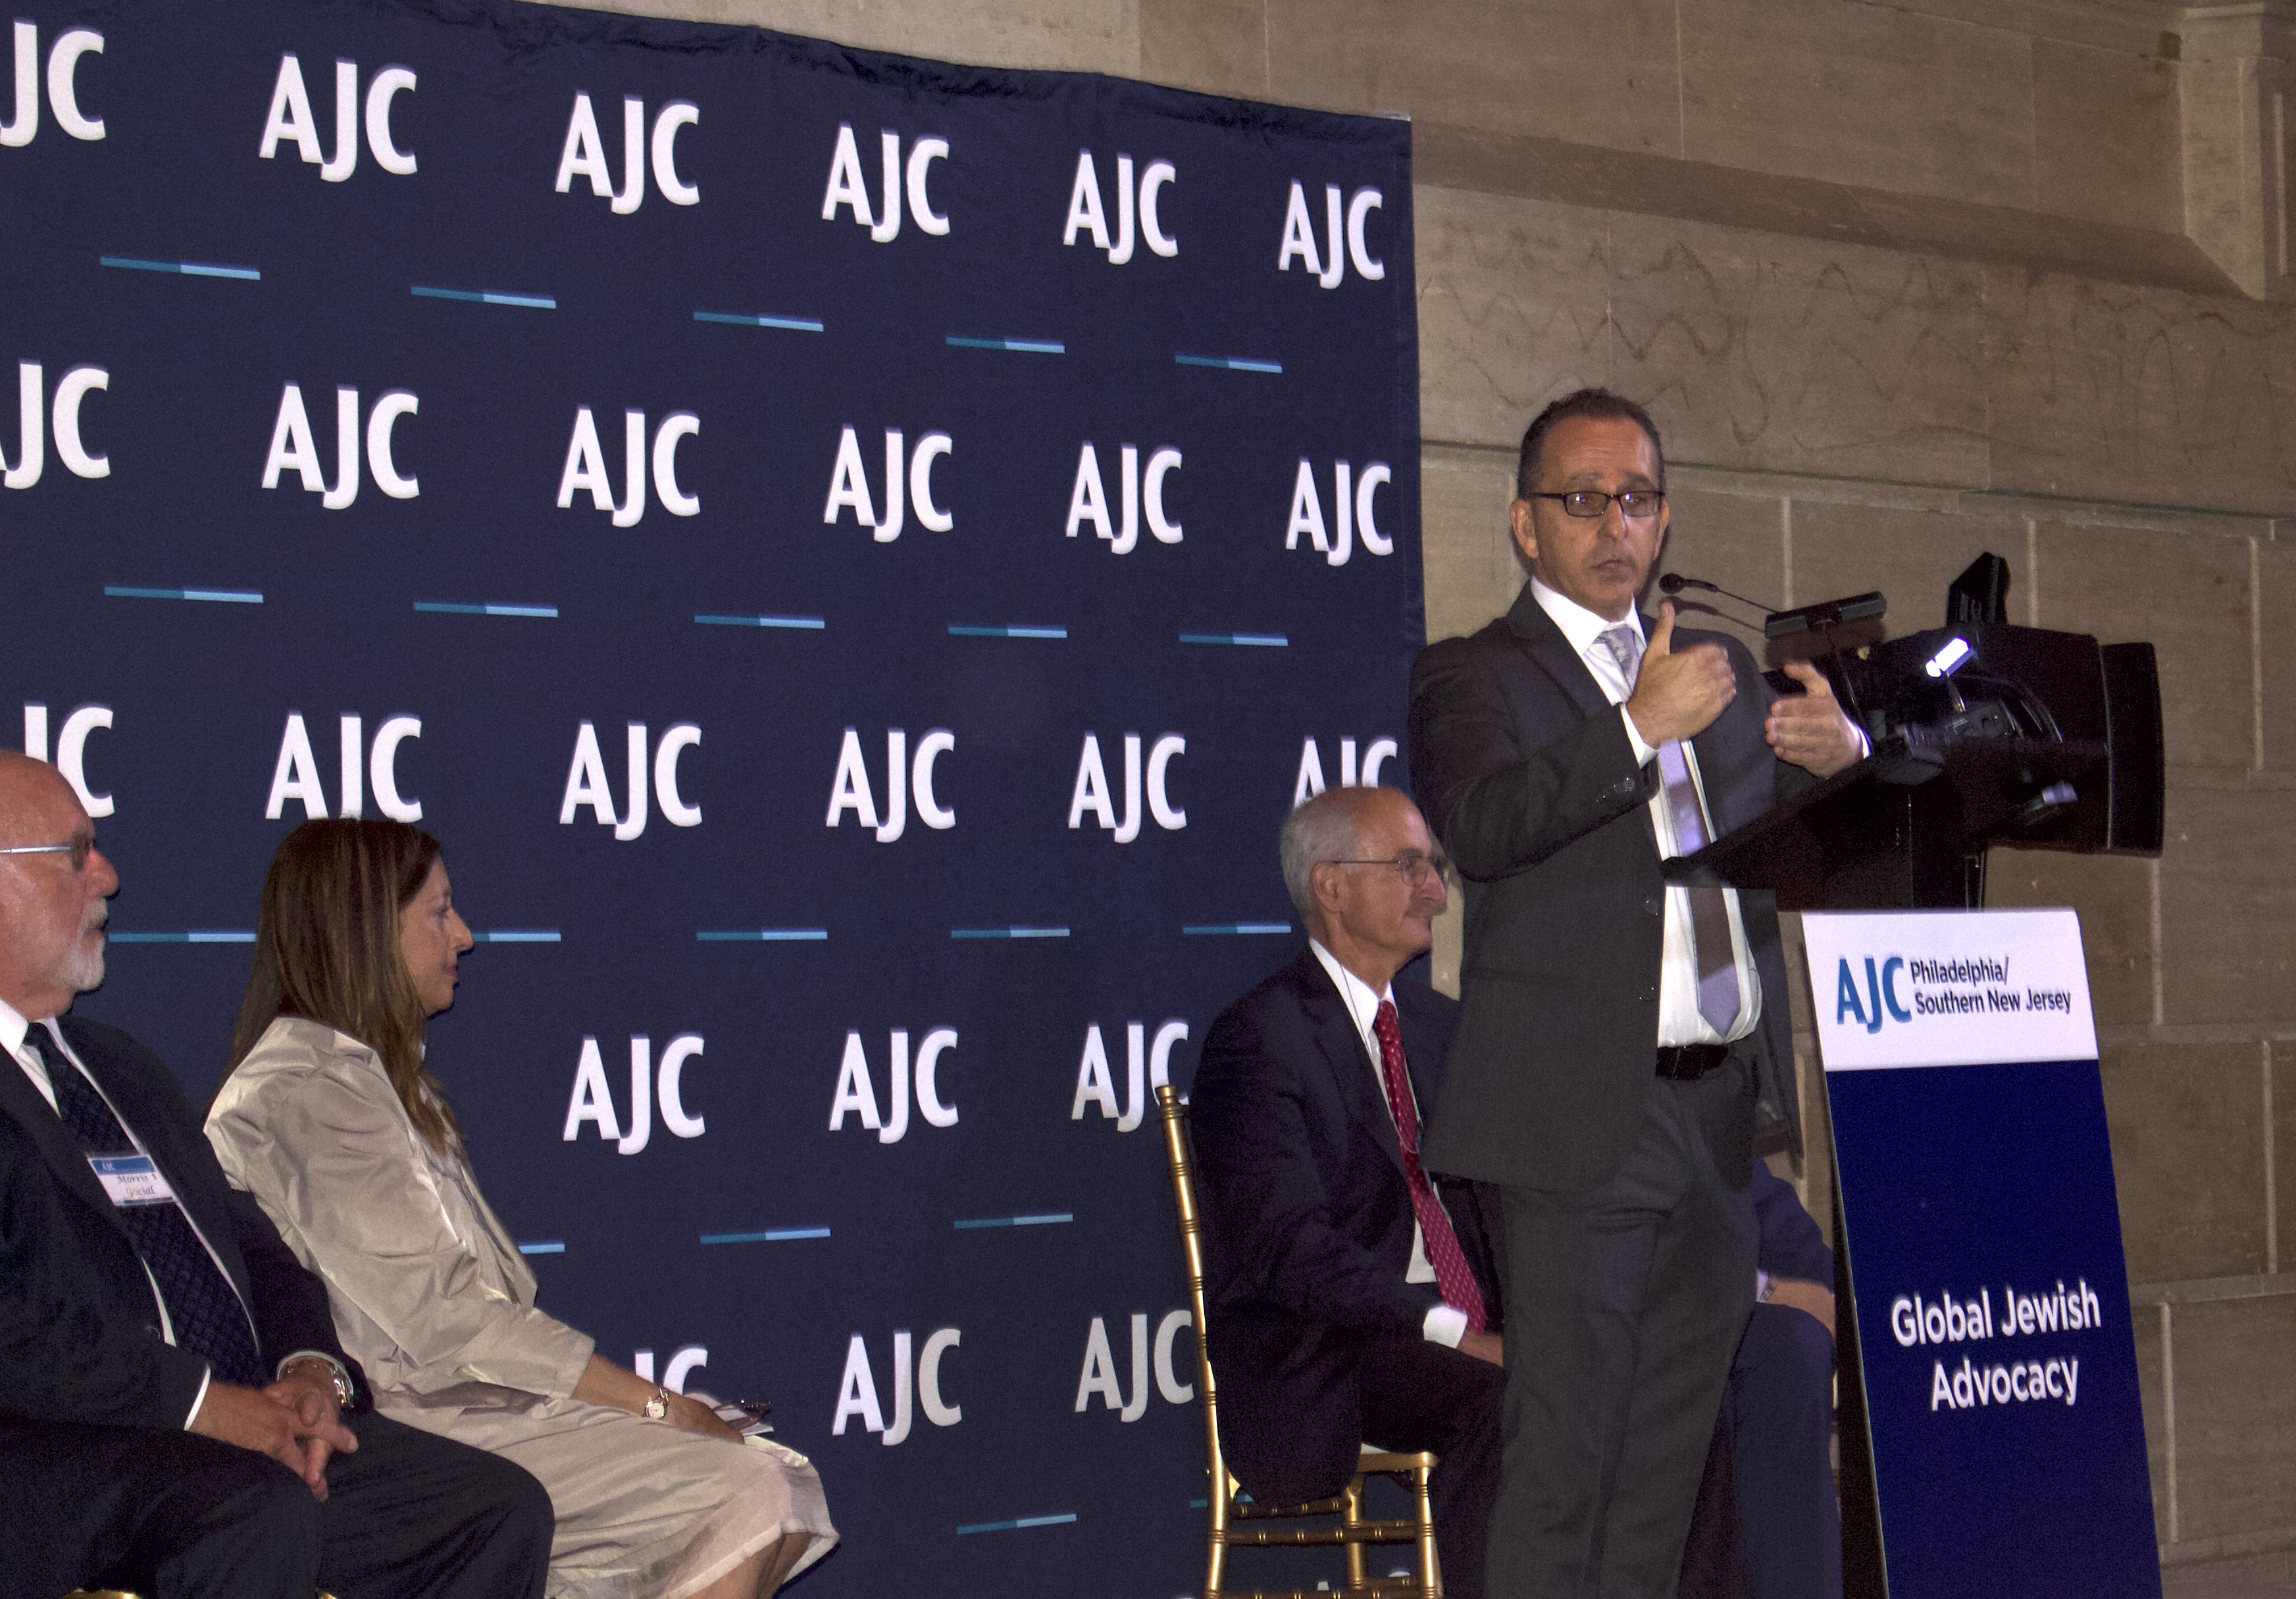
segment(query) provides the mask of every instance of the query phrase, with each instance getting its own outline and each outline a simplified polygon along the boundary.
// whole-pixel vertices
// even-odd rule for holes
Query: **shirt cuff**
[[[1468,1328],[1468,1319],[1464,1312],[1446,1303],[1439,1303],[1428,1309],[1423,1323],[1423,1336],[1425,1341],[1456,1349]]]
[[[1619,709],[1621,720],[1636,758],[1637,767],[1647,765],[1657,757],[1657,747],[1644,740],[1629,713],[1622,704]]]
[[[197,1419],[212,1381],[212,1366],[204,1369],[197,1394],[184,1423],[184,1431],[191,1431]]]
[[[341,1392],[353,1392],[356,1386],[347,1367],[329,1354],[317,1349],[303,1349],[291,1353],[278,1362],[275,1370],[275,1380],[283,1377],[287,1367],[299,1361],[308,1359],[318,1360],[327,1365],[339,1380]]]

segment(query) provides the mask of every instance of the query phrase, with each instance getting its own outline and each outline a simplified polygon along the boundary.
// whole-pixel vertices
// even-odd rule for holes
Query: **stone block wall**
[[[2296,1562],[2296,379],[2290,100],[2296,97],[2296,0],[2190,6],[2149,0],[620,0],[619,8],[774,27],[867,46],[989,64],[1094,70],[1250,98],[1414,118],[1423,381],[1423,518],[1431,637],[1470,629],[1505,609],[1522,577],[1503,529],[1515,441],[1543,403],[1584,383],[1609,384],[1651,406],[1667,437],[1675,525],[1666,564],[1783,605],[1880,587],[1901,630],[1941,620],[1945,584],[1983,549],[2010,561],[2015,620],[2157,644],[2168,728],[2168,844],[2158,861],[1997,851],[1989,868],[1994,904],[2074,906],[2087,939],[2138,1336],[2164,1563]],[[1438,980],[1456,980],[1456,916],[1438,941]],[[1805,1173],[1813,1196],[1829,1191],[1822,1138]]]

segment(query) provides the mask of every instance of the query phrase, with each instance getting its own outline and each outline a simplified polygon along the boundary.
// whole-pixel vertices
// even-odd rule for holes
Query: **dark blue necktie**
[[[116,1207],[116,1212],[159,1286],[178,1346],[208,1360],[216,1379],[252,1388],[266,1383],[250,1319],[238,1294],[195,1232],[178,1201]],[[88,1155],[132,1153],[135,1146],[124,1127],[86,1077],[53,1047],[46,1027],[37,1022],[28,1028],[25,1043],[45,1064],[61,1119]]]

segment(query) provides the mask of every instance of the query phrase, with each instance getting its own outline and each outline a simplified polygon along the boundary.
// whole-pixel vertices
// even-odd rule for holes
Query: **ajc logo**
[[[881,814],[857,728],[845,728],[824,825],[835,829],[849,810],[863,827],[872,829],[878,842],[898,841],[906,829],[909,800],[913,795],[916,817],[931,830],[954,829],[957,818],[952,807],[942,807],[935,794],[934,766],[940,756],[955,749],[956,736],[947,728],[931,729],[918,741],[914,757],[906,756],[906,733],[899,728],[887,729],[886,802]]]
[[[1380,767],[1399,752],[1396,739],[1382,736],[1370,741],[1358,770],[1358,739],[1345,736],[1340,740],[1340,786],[1378,786]],[[1312,736],[1305,738],[1292,800],[1294,808],[1324,791],[1327,785],[1318,742]]]
[[[359,463],[359,391],[352,387],[337,388],[336,480],[332,487],[325,483],[316,444],[299,385],[291,382],[285,383],[262,477],[263,488],[276,488],[284,472],[294,470],[305,491],[322,494],[324,509],[343,510],[357,501],[361,482]],[[389,497],[409,500],[420,495],[419,480],[399,475],[393,455],[393,430],[399,418],[419,414],[419,398],[410,391],[390,390],[378,399],[368,414],[365,430],[366,463],[377,488]]]
[[[1328,530],[1312,461],[1303,457],[1299,461],[1284,548],[1288,551],[1298,549],[1300,536],[1306,532],[1314,549],[1324,553],[1330,567],[1342,566],[1348,562],[1357,533],[1367,554],[1382,557],[1392,554],[1392,540],[1380,533],[1374,521],[1374,496],[1378,487],[1391,481],[1391,468],[1382,461],[1366,463],[1357,476],[1347,460],[1335,461],[1332,471],[1334,530]]]
[[[881,135],[882,177],[880,203],[873,209],[852,125],[840,122],[821,215],[823,220],[834,220],[840,208],[850,208],[853,222],[869,228],[872,240],[889,243],[899,234],[902,221],[902,135],[895,130],[885,130]],[[906,161],[906,188],[908,213],[921,233],[943,237],[950,232],[950,217],[933,210],[928,189],[931,162],[948,157],[951,146],[946,138],[930,135],[914,141]]]
[[[930,431],[920,439],[913,453],[905,454],[903,432],[890,428],[884,432],[884,514],[881,519],[875,511],[855,427],[843,427],[823,519],[825,524],[835,525],[845,507],[852,509],[860,526],[873,528],[873,541],[887,544],[899,537],[905,519],[903,488],[905,477],[918,525],[929,531],[946,532],[954,528],[954,512],[938,508],[932,496],[931,469],[938,458],[953,453],[953,439],[947,432]]]
[[[1913,1016],[1898,996],[1894,983],[1906,964],[1903,958],[1893,955],[1878,964],[1871,955],[1865,957],[1866,1001],[1862,1004],[1848,958],[1838,961],[1836,1025],[1851,1017],[1869,1033],[1879,1032],[1886,1018],[1901,1022],[1911,1022]]]
[[[360,816],[364,810],[363,774],[370,782],[377,808],[388,818],[407,823],[420,822],[423,813],[420,800],[401,793],[396,763],[402,742],[421,737],[422,724],[419,718],[403,715],[388,718],[377,730],[370,748],[364,739],[362,716],[344,713],[339,718],[339,808],[330,812],[303,714],[292,711],[287,717],[265,812],[266,819],[279,820],[289,800],[300,801],[308,819]]]
[[[0,452],[0,484],[10,489],[30,488],[39,482],[45,467],[45,438],[52,431],[58,460],[75,475],[86,479],[102,479],[111,473],[109,457],[91,455],[85,447],[80,430],[82,403],[89,390],[108,390],[109,372],[86,364],[68,369],[57,383],[52,409],[44,403],[44,366],[37,362],[19,362],[19,447],[16,464],[9,465]]]
[[[283,141],[294,144],[305,163],[320,166],[323,180],[338,184],[351,177],[357,161],[358,67],[355,61],[338,59],[334,64],[334,147],[332,156],[323,154],[316,121],[297,55],[283,53],[258,153],[262,160],[274,160]],[[407,67],[393,65],[378,71],[369,83],[365,102],[365,127],[369,151],[377,166],[393,175],[412,176],[418,170],[416,154],[398,148],[390,124],[392,98],[399,93],[415,91],[418,75]]]
[[[1095,158],[1089,149],[1082,149],[1079,157],[1062,237],[1063,246],[1076,245],[1080,233],[1088,234],[1093,247],[1105,253],[1110,264],[1122,266],[1134,259],[1136,212],[1135,161],[1129,154],[1116,157],[1117,226],[1111,241]],[[1168,160],[1151,160],[1138,176],[1136,210],[1139,238],[1156,257],[1173,258],[1180,251],[1177,240],[1163,232],[1157,212],[1158,189],[1177,180],[1177,167]]]
[[[630,215],[639,209],[644,199],[645,157],[650,149],[652,171],[657,188],[672,205],[696,206],[701,198],[698,186],[683,182],[676,168],[676,137],[681,127],[698,124],[700,111],[691,102],[673,102],[664,105],[654,119],[649,147],[645,140],[645,107],[642,97],[626,96],[623,102],[623,181],[619,190],[611,178],[589,94],[576,94],[554,184],[557,193],[570,193],[575,176],[587,176],[593,195],[611,200],[612,215]]]
[[[619,1119],[597,1037],[585,1035],[562,1136],[563,1141],[574,1142],[584,1124],[595,1124],[600,1138],[614,1142],[619,1153],[631,1156],[644,1151],[650,1139],[652,1108],[658,1101],[662,1127],[678,1139],[699,1138],[707,1131],[704,1117],[688,1112],[682,1099],[683,1072],[687,1062],[703,1054],[706,1042],[701,1035],[688,1032],[673,1037],[660,1053],[658,1071],[654,1069],[649,1035],[629,1037],[630,1108],[627,1131]]]
[[[627,811],[618,816],[594,724],[586,720],[580,722],[562,805],[560,824],[572,824],[577,809],[587,805],[598,824],[612,826],[616,840],[631,841],[644,833],[648,819],[646,775],[649,737],[646,723],[627,723]],[[703,819],[701,807],[685,801],[678,783],[678,759],[685,750],[700,745],[702,731],[693,723],[668,726],[654,749],[652,767],[654,793],[661,816],[674,826],[684,828],[700,826]]]
[[[617,506],[592,408],[585,405],[578,409],[556,500],[557,508],[571,508],[577,490],[587,489],[594,510],[611,512],[615,528],[632,528],[643,518],[646,506],[646,413],[626,409],[624,447],[625,496]],[[676,474],[677,444],[701,430],[697,414],[679,411],[665,417],[653,432],[651,459],[654,492],[663,507],[675,516],[690,517],[701,512],[701,498],[682,490]]]
[[[57,37],[48,56],[46,75],[49,106],[58,127],[75,140],[94,141],[106,137],[102,119],[86,117],[79,104],[76,74],[82,55],[102,53],[105,42],[101,32],[76,27]],[[39,126],[39,57],[37,23],[19,19],[13,22],[14,101],[12,119],[0,127],[0,147],[22,147],[32,143]]]
[[[1183,542],[1182,524],[1168,520],[1163,501],[1164,480],[1184,464],[1181,450],[1165,446],[1150,453],[1144,478],[1138,447],[1126,443],[1119,448],[1121,524],[1112,524],[1098,455],[1093,441],[1082,445],[1064,533],[1073,539],[1086,521],[1094,525],[1097,538],[1111,542],[1113,554],[1128,554],[1136,545],[1140,529],[1140,512],[1144,500],[1148,529],[1158,542],[1169,545]]]
[[[1145,1023],[1136,1021],[1127,1022],[1128,1091],[1125,1107],[1119,1116],[1114,1082],[1102,1028],[1098,1022],[1089,1023],[1080,1058],[1071,1120],[1082,1120],[1088,1104],[1097,1104],[1103,1119],[1116,1119],[1119,1134],[1133,1131],[1143,1122],[1146,1101],[1143,1085],[1160,1086],[1168,1085],[1170,1051],[1175,1045],[1190,1037],[1187,1021],[1177,1018],[1165,1021],[1156,1030],[1152,1045],[1148,1046]]]
[[[1080,829],[1086,814],[1095,814],[1102,829],[1111,832],[1119,845],[1135,840],[1141,833],[1142,734],[1128,732],[1123,734],[1125,798],[1122,821],[1117,819],[1097,735],[1088,733],[1084,739],[1067,824],[1070,829]],[[1146,772],[1146,786],[1150,812],[1160,830],[1176,831],[1186,827],[1186,811],[1171,806],[1167,789],[1168,762],[1185,752],[1185,737],[1174,732],[1160,736],[1150,750]]]
[[[936,1076],[941,1054],[958,1046],[958,1030],[944,1026],[928,1031],[917,1046],[912,1065],[910,1032],[901,1029],[890,1029],[888,1071],[890,1117],[882,1117],[862,1036],[857,1030],[849,1030],[828,1123],[829,1131],[839,1132],[849,1111],[856,1116],[861,1127],[876,1131],[880,1144],[899,1143],[909,1128],[912,1083],[918,1113],[931,1126],[945,1128],[957,1125],[960,1108],[941,1099]]]
[[[1382,191],[1373,188],[1358,189],[1346,206],[1346,254],[1342,256],[1341,241],[1341,189],[1338,184],[1325,184],[1326,240],[1320,256],[1303,183],[1294,180],[1291,186],[1278,262],[1278,270],[1288,272],[1296,258],[1326,291],[1338,287],[1350,261],[1361,280],[1378,281],[1384,278],[1383,261],[1370,255],[1364,234],[1368,212],[1383,205]]]
[[[913,1333],[905,1328],[892,1332],[891,1373],[894,1399],[892,1425],[886,1424],[864,1334],[852,1334],[832,1427],[832,1436],[844,1436],[849,1421],[859,1419],[865,1432],[879,1433],[882,1445],[897,1446],[910,1437]],[[932,1332],[914,1357],[914,1386],[919,1406],[928,1421],[937,1427],[951,1427],[962,1421],[962,1406],[946,1403],[941,1388],[941,1362],[947,1352],[962,1345],[962,1329],[949,1325]]]
[[[1131,1397],[1125,1398],[1103,1318],[1095,1316],[1090,1324],[1074,1410],[1082,1414],[1096,1395],[1105,1408],[1118,1411],[1122,1423],[1137,1422],[1145,1412],[1148,1402],[1147,1382],[1151,1357],[1146,1312],[1130,1315]],[[1191,1311],[1179,1308],[1163,1315],[1153,1338],[1153,1363],[1157,1390],[1168,1404],[1187,1405],[1195,1398],[1193,1385],[1181,1381],[1173,1367],[1174,1341],[1181,1330],[1193,1324]]]
[[[57,737],[53,762],[58,772],[70,783],[90,817],[97,819],[114,815],[115,806],[111,794],[94,794],[88,787],[84,769],[86,742],[92,731],[113,728],[113,708],[99,704],[85,704],[76,707],[65,719]],[[49,760],[49,711],[45,703],[28,702],[24,708],[23,752],[35,760]]]

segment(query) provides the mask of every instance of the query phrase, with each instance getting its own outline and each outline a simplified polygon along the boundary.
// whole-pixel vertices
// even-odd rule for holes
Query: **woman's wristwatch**
[[[666,1388],[657,1387],[654,1395],[645,1402],[642,1413],[648,1418],[657,1420],[667,1420],[668,1413],[668,1396]]]

